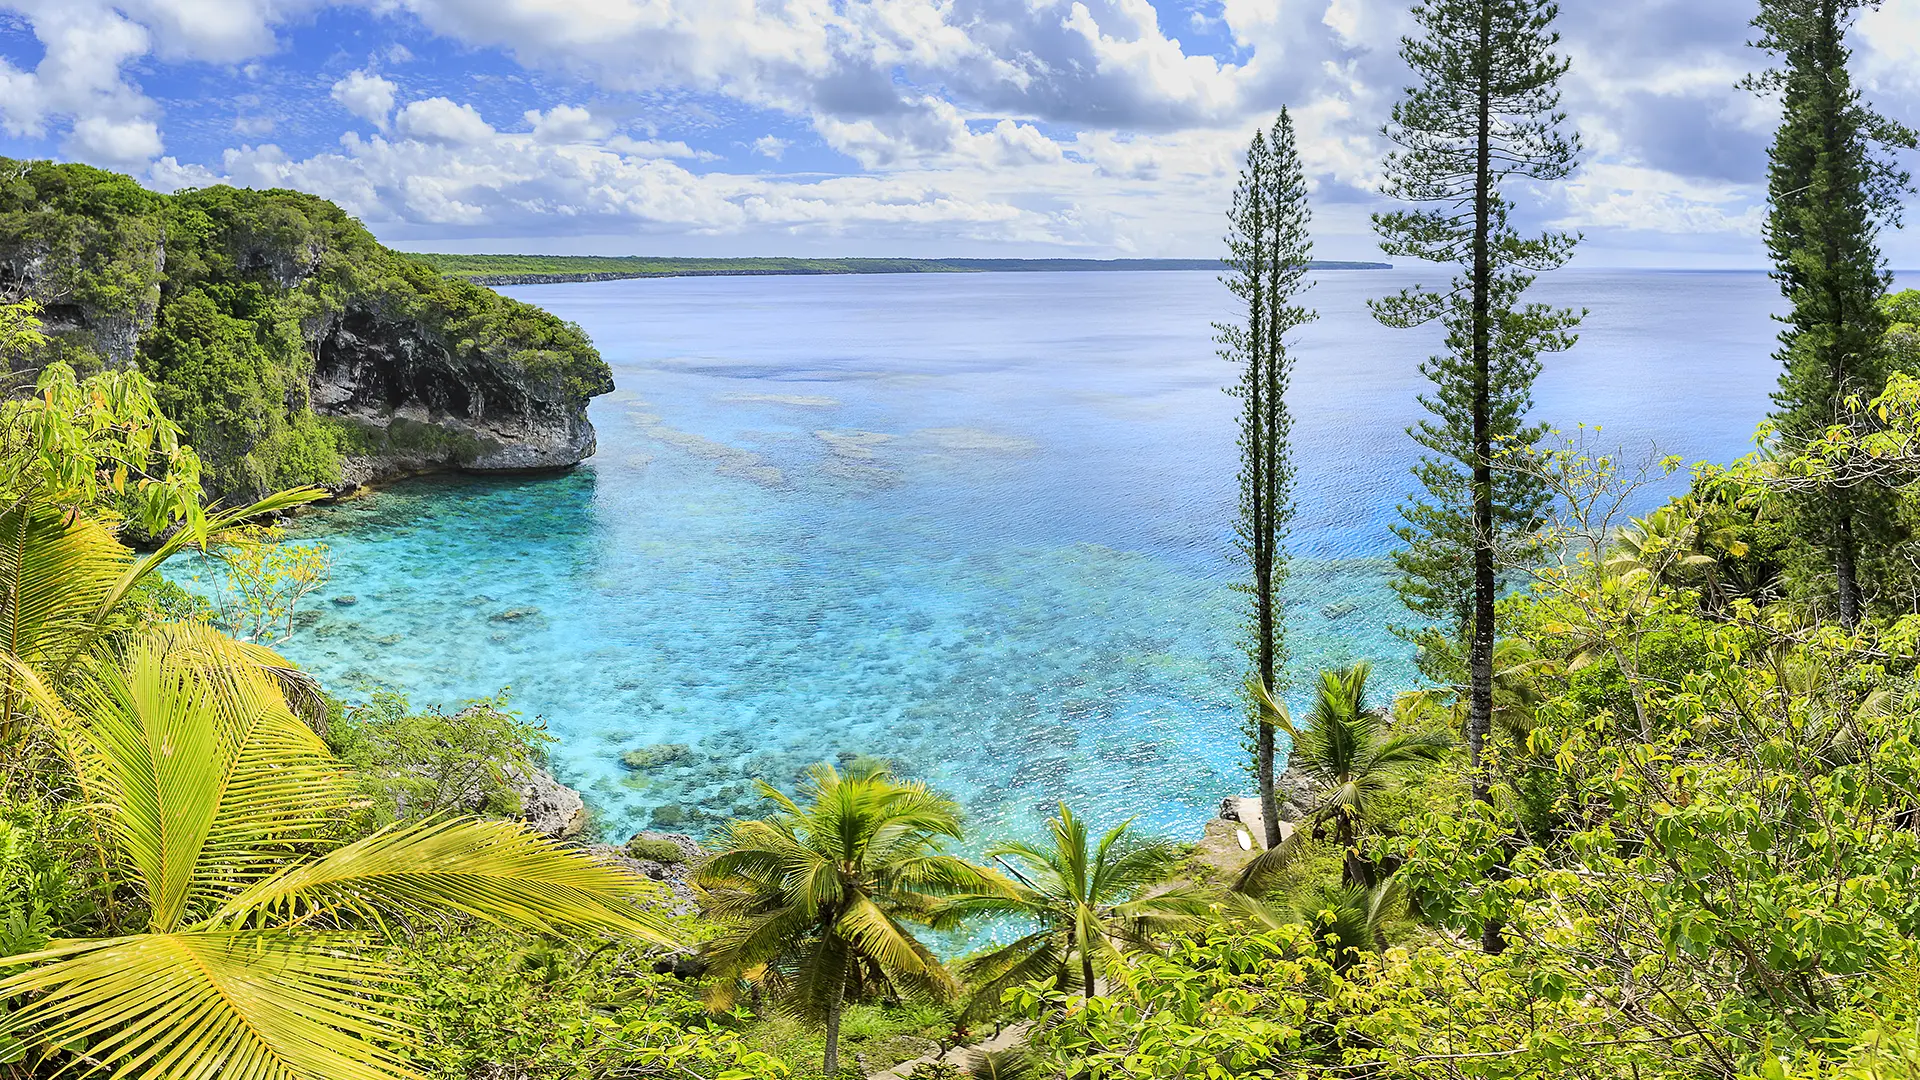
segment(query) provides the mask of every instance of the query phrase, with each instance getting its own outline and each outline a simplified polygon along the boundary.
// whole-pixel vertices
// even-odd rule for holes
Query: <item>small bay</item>
[[[406,483],[304,517],[298,531],[332,545],[334,578],[285,652],[351,698],[375,686],[405,688],[417,707],[510,691],[516,707],[550,724],[554,771],[599,806],[608,839],[650,825],[699,833],[755,808],[753,778],[787,789],[807,764],[859,753],[888,757],[964,802],[974,837],[1030,833],[1062,798],[1099,821],[1137,814],[1146,828],[1191,838],[1222,796],[1247,787],[1236,689],[1243,669],[1232,545],[1236,458],[1231,369],[1214,354],[1209,323],[1227,314],[1225,290],[1205,272],[643,279],[503,290],[583,325],[612,364],[618,391],[593,403],[599,455],[561,477],[433,479]],[[1292,401],[1300,478],[1288,625],[1297,683],[1319,665],[1373,658],[1381,693],[1415,683],[1409,650],[1387,628],[1406,617],[1387,584],[1395,507],[1410,489],[1421,363],[1438,336],[1379,328],[1364,301],[1421,278],[1398,271],[1324,273],[1310,297],[1323,319],[1302,333]],[[1586,423],[1633,461],[1658,453],[1724,461],[1747,452],[1774,383],[1775,286],[1761,273],[1568,271],[1541,283],[1539,298],[1591,309],[1580,347],[1546,362],[1535,415],[1567,430]],[[624,750],[685,743],[688,753],[644,771],[622,767]]]

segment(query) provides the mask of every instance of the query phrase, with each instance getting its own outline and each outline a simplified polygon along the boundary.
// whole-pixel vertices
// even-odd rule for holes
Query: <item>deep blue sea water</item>
[[[1244,665],[1230,548],[1236,457],[1229,366],[1215,356],[1208,323],[1224,314],[1225,293],[1210,274],[1162,272],[673,279],[508,289],[586,327],[613,367],[618,391],[593,403],[601,450],[589,464],[561,477],[411,482],[306,518],[302,528],[332,545],[334,581],[287,652],[349,697],[375,685],[405,689],[416,704],[449,703],[510,687],[516,705],[551,725],[555,771],[598,803],[609,839],[654,822],[699,832],[753,806],[752,777],[788,788],[806,764],[856,752],[892,757],[964,802],[976,836],[1028,832],[1063,798],[1100,820],[1130,815],[1167,834],[1192,838],[1223,796],[1246,788],[1236,691]],[[1324,317],[1302,335],[1293,399],[1301,480],[1288,624],[1296,670],[1372,657],[1382,694],[1414,680],[1407,649],[1385,629],[1403,616],[1386,584],[1385,554],[1416,448],[1406,434],[1435,334],[1383,330],[1366,315],[1365,300],[1415,279],[1401,271],[1323,274],[1311,298]],[[1590,308],[1584,340],[1540,378],[1537,415],[1563,426],[1595,424],[1629,451],[1725,460],[1746,453],[1773,384],[1774,287],[1762,274],[1563,272],[1540,285],[1540,298]],[[621,751],[656,743],[688,743],[690,758],[644,776],[621,768]]]

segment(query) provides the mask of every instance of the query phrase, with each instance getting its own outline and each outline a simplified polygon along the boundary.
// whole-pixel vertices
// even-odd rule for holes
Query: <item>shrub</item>
[[[629,841],[626,847],[627,856],[637,859],[670,865],[679,863],[684,860],[678,844],[671,840],[654,838],[636,837]]]
[[[403,695],[380,690],[366,703],[348,709],[329,726],[328,739],[338,756],[361,776],[372,825],[448,812],[484,811],[510,817],[520,809],[514,780],[537,767],[551,738],[538,720],[526,720],[506,708],[505,695],[471,702],[450,715],[436,707],[414,714]]]

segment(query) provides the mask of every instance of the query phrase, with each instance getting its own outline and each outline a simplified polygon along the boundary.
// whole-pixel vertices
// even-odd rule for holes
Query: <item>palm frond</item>
[[[872,958],[884,968],[896,973],[925,974],[939,966],[938,960],[869,898],[861,897],[849,904],[837,922],[837,932],[847,939],[859,955]]]
[[[1262,896],[1270,891],[1276,878],[1290,866],[1305,844],[1305,831],[1297,827],[1288,833],[1277,846],[1264,850],[1243,867],[1230,889],[1233,893],[1254,897]]]
[[[213,915],[214,922],[232,923],[260,914],[292,916],[314,911],[349,911],[372,918],[395,912],[427,914],[452,911],[509,928],[531,928],[551,933],[579,930],[634,935],[662,944],[676,943],[660,916],[640,906],[658,895],[657,887],[643,877],[559,845],[514,823],[468,819],[440,819],[393,826],[303,865],[294,866],[232,898]]]
[[[963,1017],[974,1017],[991,1011],[1002,1004],[1002,997],[1007,989],[1037,981],[1058,979],[1066,950],[1060,946],[1055,931],[1045,930],[1028,935],[967,963],[961,972],[972,984],[970,997],[962,1011]]]
[[[98,614],[107,609],[116,584],[133,562],[133,554],[97,521],[23,501],[0,513],[0,651],[44,671],[57,671],[92,648],[100,634]]]
[[[121,664],[92,664],[73,682],[71,712],[40,682],[28,687],[43,716],[68,745],[89,793],[106,809],[106,824],[144,886],[154,929],[165,932],[180,928],[192,912],[271,872],[270,854],[285,854],[288,844],[313,837],[329,825],[343,798],[337,766],[313,732],[288,711],[283,697],[259,675],[204,640],[218,636],[206,628],[176,627],[147,632],[130,644]]]
[[[0,982],[0,998],[31,997],[0,1020],[0,1034],[51,1049],[83,1048],[87,1059],[122,1076],[234,1080],[415,1080],[398,1049],[411,1035],[405,993],[397,974],[361,953],[358,940],[274,930],[150,934],[63,946],[1,961],[0,966],[35,965]]]
[[[1262,721],[1287,733],[1290,738],[1298,738],[1299,733],[1296,728],[1290,712],[1285,703],[1275,696],[1263,682],[1256,678],[1250,678],[1246,684],[1246,690],[1250,698],[1255,704],[1258,715]]]

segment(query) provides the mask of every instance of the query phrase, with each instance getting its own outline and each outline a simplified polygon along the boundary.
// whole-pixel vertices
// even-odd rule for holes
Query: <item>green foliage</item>
[[[1195,886],[1167,882],[1178,856],[1171,845],[1130,837],[1131,820],[1119,823],[1094,842],[1084,821],[1063,804],[1049,824],[1049,844],[1007,842],[988,849],[989,857],[1014,860],[1013,880],[989,879],[990,888],[973,890],[948,898],[935,914],[943,927],[982,915],[1011,917],[1027,931],[1021,937],[967,960],[960,970],[975,987],[969,1015],[992,1011],[1007,988],[1041,979],[1062,993],[1077,986],[1083,998],[1094,998],[1102,975],[1111,982],[1124,978],[1123,956],[1129,951],[1154,949],[1164,935],[1190,927],[1210,913],[1207,894]]]
[[[1891,283],[1876,237],[1882,223],[1898,223],[1901,201],[1911,190],[1908,176],[1893,166],[1881,147],[1917,148],[1915,134],[1870,110],[1851,81],[1846,33],[1859,12],[1878,6],[1876,0],[1763,0],[1755,24],[1761,35],[1757,44],[1779,58],[1783,66],[1749,82],[1756,90],[1781,97],[1782,117],[1770,155],[1767,243],[1782,293],[1792,306],[1776,355],[1783,367],[1773,415],[1780,437],[1791,445],[1817,438],[1828,426],[1845,421],[1848,397],[1880,393],[1897,357],[1887,340],[1889,310],[1881,303]],[[1791,501],[1802,542],[1824,554],[1841,622],[1851,628],[1860,620],[1864,603],[1860,564],[1866,554],[1891,542],[1893,508],[1883,490],[1836,487],[1799,493]]]
[[[0,250],[13,267],[36,266],[42,276],[30,281],[32,295],[43,303],[64,308],[83,308],[99,312],[107,319],[132,328],[159,303],[161,253],[167,240],[166,199],[144,189],[130,177],[82,165],[0,159]],[[11,268],[0,272],[0,282],[23,271]]]
[[[792,1074],[786,1064],[743,1039],[749,1020],[740,1013],[710,1014],[701,1003],[697,986],[653,971],[653,955],[628,941],[528,939],[464,927],[456,932],[431,933],[406,942],[396,961],[419,986],[423,1014],[420,1068],[435,1080],[466,1080],[481,1073],[577,1080],[660,1077],[687,1080],[777,1080]]]
[[[349,794],[337,761],[293,713],[280,682],[258,662],[261,650],[197,626],[151,630],[67,681],[62,694],[37,679],[27,689],[44,734],[67,764],[102,867],[111,867],[124,891],[106,934],[52,940],[40,948],[0,958],[0,998],[20,1003],[0,1019],[0,1040],[19,1040],[31,1069],[106,1068],[132,1075],[172,1075],[171,1062],[216,1063],[235,1080],[276,1080],[292,1075],[322,1075],[347,1080],[401,1080],[411,1074],[401,1053],[414,1034],[397,973],[369,948],[369,931],[392,921],[464,916],[502,927],[667,938],[659,919],[636,905],[652,893],[647,881],[504,823],[442,818],[345,842],[339,827]]]
[[[1262,697],[1262,709],[1293,737],[1289,766],[1317,784],[1319,792],[1305,817],[1285,841],[1271,846],[1246,867],[1235,890],[1261,894],[1267,877],[1287,863],[1312,831],[1331,826],[1344,857],[1343,885],[1370,886],[1376,882],[1375,868],[1363,857],[1357,846],[1364,823],[1380,799],[1398,788],[1412,771],[1441,760],[1454,743],[1450,736],[1436,731],[1391,732],[1386,715],[1367,704],[1366,691],[1372,665],[1362,662],[1348,668],[1322,671],[1311,712],[1303,726],[1295,726],[1273,698]]]
[[[1144,952],[1128,956],[1126,982],[1132,994],[1091,999],[1072,1009],[1062,992],[1036,983],[1008,990],[1008,1002],[1019,1012],[1047,1022],[1036,1031],[1035,1047],[1047,1073],[1096,1080],[1183,1080],[1194,1077],[1276,1080],[1297,1075],[1292,1066],[1312,1060],[1309,1029],[1316,1019],[1314,994],[1334,979],[1333,967],[1318,956],[1318,947],[1306,927],[1291,926],[1251,935],[1220,933],[1177,942],[1170,953]]]
[[[88,867],[87,820],[72,806],[25,793],[10,783],[14,798],[0,815],[0,956],[28,953],[44,948],[52,937],[99,925],[100,911],[92,890],[97,884],[97,867]]]
[[[331,556],[326,544],[290,541],[278,526],[247,526],[232,530],[214,542],[204,545],[197,562],[211,588],[211,620],[224,631],[239,640],[273,645],[292,638],[301,601],[326,584],[331,574]]]
[[[100,372],[81,380],[69,365],[56,361],[43,368],[31,394],[0,403],[0,491],[12,498],[30,498],[43,505],[98,515],[114,525],[123,517],[138,532],[150,536],[178,523],[195,533],[206,526],[199,490],[199,456],[181,440],[179,427],[163,415],[149,383],[138,372]],[[0,306],[0,359],[43,338],[39,304],[29,300]]]
[[[482,812],[510,818],[520,809],[515,778],[528,775],[545,760],[545,747],[554,740],[538,720],[527,720],[507,708],[507,695],[471,701],[450,714],[434,706],[416,714],[402,694],[377,690],[366,702],[350,707],[328,725],[327,738],[335,754],[354,770],[364,798],[369,828],[403,820],[420,820],[443,814]]]
[[[746,979],[766,987],[790,1014],[824,1026],[823,1071],[831,1076],[838,1070],[838,1042],[844,1005],[885,995],[934,1001],[950,1000],[958,990],[944,965],[909,929],[908,922],[931,922],[939,896],[1004,888],[997,877],[940,849],[960,835],[958,806],[921,785],[896,782],[883,767],[872,766],[844,775],[830,765],[811,770],[804,807],[762,783],[762,792],[780,807],[770,819],[734,822],[719,850],[699,871],[703,910],[726,925],[704,948],[716,979],[709,998],[716,1007],[730,1007]]]

